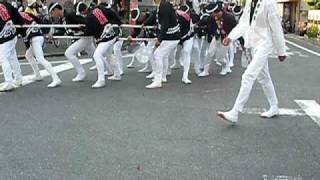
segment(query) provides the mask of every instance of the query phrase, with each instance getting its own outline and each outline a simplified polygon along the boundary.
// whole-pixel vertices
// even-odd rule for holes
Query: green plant
[[[317,38],[319,36],[320,32],[319,27],[316,25],[311,25],[307,30],[307,36],[310,38]]]

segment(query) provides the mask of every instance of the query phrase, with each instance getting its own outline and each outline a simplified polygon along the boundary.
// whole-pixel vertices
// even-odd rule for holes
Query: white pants
[[[105,59],[108,53],[109,48],[111,48],[115,42],[116,39],[115,38],[106,42],[101,42],[98,44],[93,56],[93,58],[95,62],[97,67],[98,77],[98,81],[105,81],[105,77],[104,73],[105,69],[104,64],[104,57]],[[116,73],[120,74],[120,72],[114,72],[116,75]],[[109,59],[112,60],[113,58]]]
[[[25,55],[26,58],[30,64],[33,70],[36,75],[40,75],[39,68],[37,64],[37,60],[40,64],[41,63],[51,76],[53,80],[59,79],[51,64],[44,58],[44,55],[42,47],[44,42],[44,37],[42,36],[35,36],[37,37],[33,37],[30,41],[30,46]]]
[[[201,39],[196,35],[195,34],[192,50],[192,56],[194,60],[194,68],[196,72],[199,72],[201,68],[201,56],[200,58],[201,46],[200,48]],[[203,66],[202,67],[203,69]]]
[[[269,56],[272,52],[272,47],[273,46],[264,44],[257,47],[253,50],[253,58],[251,62],[242,76],[241,87],[237,98],[234,105],[234,110],[241,112],[248,99],[252,89],[253,83],[254,85],[255,80],[259,80],[258,81],[261,85],[270,105],[271,106],[278,105],[278,100],[275,92],[274,87],[269,71],[268,62],[268,58]]]
[[[210,43],[208,50],[207,57],[205,59],[205,65],[210,65],[213,58],[216,56],[217,60],[223,64],[223,66],[229,65],[229,60],[227,56],[228,55],[228,51],[230,48],[226,46],[222,45],[222,44],[221,40],[216,40],[214,37]]]
[[[151,67],[151,70],[154,71],[155,67],[155,63],[153,54],[152,53],[149,57],[149,60],[146,64],[147,69],[149,67]],[[157,43],[153,40],[149,40],[151,41],[148,41],[146,48],[153,48],[155,47],[155,43]]]
[[[203,69],[206,64],[207,54],[209,46],[209,44],[206,38],[204,37],[203,36],[200,40],[200,69]]]
[[[164,40],[164,42],[163,40],[158,48],[157,47],[154,53],[155,65],[155,81],[160,82],[161,82],[163,77],[166,77],[166,73],[168,68],[168,59],[171,52],[174,51],[177,46],[179,42],[179,40]]]
[[[65,55],[70,62],[72,63],[75,68],[77,73],[80,74],[80,73],[84,73],[85,71],[82,65],[81,65],[77,56],[79,52],[85,51],[87,52],[89,57],[92,57],[95,50],[95,44],[93,40],[93,38],[81,38],[75,42],[70,46],[69,46],[65,52]]]
[[[118,72],[119,70],[122,75],[123,71],[123,62],[122,53],[121,49],[123,44],[123,40],[119,40],[115,42],[113,47],[113,51],[115,58],[116,67],[118,68]]]
[[[226,61],[227,59],[226,66],[229,67],[230,67],[234,65],[234,61],[235,47],[235,42],[231,42],[228,49],[227,54],[227,56]]]
[[[184,41],[182,50],[181,51],[180,57],[182,58],[183,66],[184,67],[183,78],[188,78],[189,68],[190,70],[191,59],[191,55],[193,44],[193,40],[194,42],[193,38],[189,38],[191,39]]]
[[[2,65],[5,81],[7,83],[12,83],[13,81],[13,74],[16,79],[22,80],[22,75],[19,62],[18,61],[16,51],[16,46],[17,38],[15,38],[11,40],[2,44],[0,44],[0,62]]]

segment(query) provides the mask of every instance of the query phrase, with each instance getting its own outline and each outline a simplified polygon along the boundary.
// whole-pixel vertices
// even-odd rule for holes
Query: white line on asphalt
[[[280,112],[279,115],[284,116],[306,116],[306,113],[302,112],[304,111],[300,109],[292,109],[284,108],[280,108]],[[262,113],[266,111],[266,109],[262,108],[244,108],[243,113],[251,115],[260,115]]]
[[[295,101],[305,112],[316,124],[320,126],[320,106],[316,101],[312,100],[295,100]]]
[[[72,69],[73,69],[73,65],[72,64],[68,62],[69,63],[66,63],[61,65],[55,66],[53,67],[54,71],[58,73]],[[32,80],[31,80],[33,76],[33,74],[28,75],[24,76],[23,77],[23,86],[30,84],[36,81]],[[40,73],[42,77],[47,77],[51,75],[45,70],[41,70]],[[91,60],[93,59],[81,59],[80,62],[82,64],[87,64],[93,61]],[[2,83],[0,85],[1,86],[4,84]]]
[[[301,49],[312,54],[320,57],[320,53],[318,53],[307,48],[301,46],[295,43],[288,40],[286,40],[287,43]]]

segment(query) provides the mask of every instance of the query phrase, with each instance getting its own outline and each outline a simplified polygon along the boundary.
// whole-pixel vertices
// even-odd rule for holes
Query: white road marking
[[[286,40],[286,44],[287,43],[298,48],[303,50],[312,54],[320,57],[320,53],[316,52],[304,47],[297,44],[293,42]]]
[[[56,64],[67,63],[70,61],[66,60],[61,60],[59,61],[48,61],[52,64]],[[20,65],[29,65],[31,64],[26,61],[24,59],[23,61],[19,61],[20,63]],[[122,56],[124,58],[131,58],[135,55],[133,54],[127,54]],[[0,72],[0,76],[3,75],[3,72]],[[1,67],[1,63],[0,65]]]
[[[279,115],[284,116],[305,116],[307,115],[303,110],[299,109],[292,109],[284,108],[280,108],[280,112]],[[259,115],[267,110],[263,108],[244,108],[243,113],[251,115]]]
[[[308,116],[319,126],[320,126],[320,106],[316,101],[312,100],[295,100],[295,101]]]
[[[73,65],[72,64],[68,62],[69,63],[65,63],[61,65],[55,66],[52,68],[58,73],[63,72],[68,70],[73,69]],[[33,76],[33,74],[31,74],[29,75],[23,76],[23,86],[25,86],[34,82],[36,81],[31,80]],[[45,70],[41,70],[40,73],[42,77],[47,77],[51,75]],[[87,64],[93,61],[91,60],[93,59],[81,59],[80,62],[82,64]],[[1,86],[4,84],[2,83],[0,85]]]

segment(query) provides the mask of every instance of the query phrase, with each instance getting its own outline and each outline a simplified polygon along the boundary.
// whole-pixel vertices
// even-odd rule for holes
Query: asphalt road
[[[148,90],[143,87],[151,82],[144,78],[145,74],[138,73],[136,69],[127,69],[121,82],[108,82],[105,88],[95,90],[90,88],[96,79],[96,72],[89,72],[86,82],[80,83],[71,83],[75,71],[65,71],[59,74],[63,80],[63,86],[52,90],[45,87],[51,79],[30,84],[13,92],[0,94],[0,180],[46,180],[73,180],[104,179],[117,180],[155,179],[196,180],[215,179],[240,180],[277,179],[316,180],[320,179],[320,126],[307,114],[290,114],[267,120],[262,119],[253,111],[262,108],[267,108],[267,102],[259,85],[255,86],[247,106],[252,112],[241,114],[238,127],[231,127],[221,123],[215,115],[216,111],[231,108],[239,89],[242,69],[238,60],[233,73],[225,77],[218,76],[218,67],[212,67],[213,77],[197,79],[192,70],[191,77],[193,85],[185,85],[181,83],[182,70],[175,70],[163,89]],[[294,100],[313,100],[320,104],[320,88],[319,79],[320,57],[289,45],[292,57],[282,64],[275,59],[270,59],[270,69],[282,109],[301,109]],[[24,74],[31,74],[29,65],[22,66]],[[50,59],[54,61],[60,61],[65,59],[61,57]],[[86,69],[93,64],[85,64]],[[57,66],[65,62],[53,64]],[[0,81],[4,81],[1,75]]]

